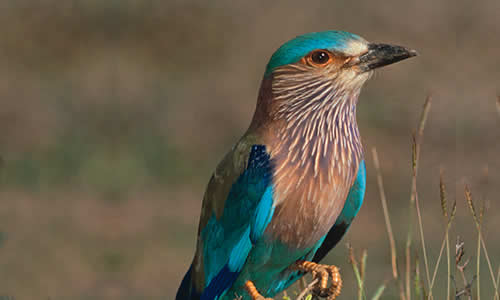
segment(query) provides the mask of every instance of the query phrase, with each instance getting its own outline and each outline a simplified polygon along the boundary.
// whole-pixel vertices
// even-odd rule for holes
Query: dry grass
[[[447,255],[447,272],[446,299],[450,299],[450,279],[454,279],[451,271],[449,237],[449,232],[455,218],[457,206],[455,201],[451,208],[451,212],[448,211],[448,205],[446,189],[442,171],[440,175],[439,191],[441,208],[445,227],[445,231],[438,257],[435,263],[432,278],[430,274],[429,260],[427,254],[426,240],[423,227],[422,215],[418,198],[417,180],[418,166],[420,151],[425,125],[430,108],[430,96],[425,102],[416,136],[413,139],[412,155],[413,177],[412,183],[411,212],[414,208],[416,212],[426,276],[427,285],[420,281],[420,269],[417,257],[416,262],[414,280],[415,284],[414,289],[409,284],[412,280],[409,272],[411,259],[408,254],[412,244],[412,218],[409,219],[409,229],[406,250],[406,268],[407,272],[406,283],[406,293],[402,292],[401,283],[397,274],[397,263],[395,245],[389,213],[387,211],[387,204],[377,151],[373,148],[373,156],[385,220],[390,243],[393,279],[400,288],[400,300],[411,299],[413,290],[418,299],[423,295],[423,299],[433,299],[433,290],[437,272],[440,265],[445,246]],[[470,262],[470,258],[464,261],[464,247],[465,243],[458,238],[455,247],[455,268],[462,278],[463,284],[460,289],[455,281],[455,288],[454,299],[460,299],[463,295],[472,300],[472,290],[475,279],[477,284],[477,299],[481,299],[480,286],[480,269],[481,253],[484,253],[494,291],[494,299],[498,299],[498,281],[499,275],[494,276],[492,264],[483,236],[481,229],[484,213],[484,203],[478,213],[476,210],[469,187],[465,184],[465,198],[477,231],[478,244],[476,252],[477,258],[475,275],[471,279],[467,279],[466,270]],[[500,275],[500,265],[498,269]],[[351,264],[355,265],[351,260]]]

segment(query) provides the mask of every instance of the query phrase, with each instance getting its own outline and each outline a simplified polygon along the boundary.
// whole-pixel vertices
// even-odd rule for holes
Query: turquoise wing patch
[[[200,235],[203,245],[203,264],[206,284],[200,299],[206,300],[217,299],[223,296],[226,291],[231,287],[243,267],[252,248],[262,235],[270,221],[274,212],[273,201],[272,174],[272,163],[264,145],[253,145],[251,151],[246,169],[232,186],[230,191],[221,217],[217,219],[215,215],[210,218],[207,224],[201,231]]]

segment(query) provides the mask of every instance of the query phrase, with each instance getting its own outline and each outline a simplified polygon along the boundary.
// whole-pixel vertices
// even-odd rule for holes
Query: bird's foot
[[[248,280],[245,284],[244,287],[245,289],[248,293],[251,296],[252,300],[274,300],[271,298],[266,298],[260,294],[252,281]]]
[[[329,300],[334,300],[340,295],[342,286],[342,281],[339,270],[336,266],[332,265],[325,265],[319,264],[312,262],[300,260],[296,262],[297,269],[303,272],[307,272],[312,274],[313,278],[318,280],[313,290],[314,293],[321,297],[325,297]],[[328,280],[331,276],[331,284],[328,288]]]

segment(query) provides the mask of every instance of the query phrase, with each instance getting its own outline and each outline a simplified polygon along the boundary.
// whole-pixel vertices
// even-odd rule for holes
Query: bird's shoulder
[[[267,151],[261,140],[258,136],[250,134],[245,134],[231,149],[218,164],[209,181],[204,196],[202,210],[200,218],[200,230],[205,226],[211,216],[214,215],[219,219],[222,215],[231,190],[235,184],[248,167],[251,154],[255,155],[256,151]]]
[[[259,144],[259,140],[256,136],[245,135],[225,156],[215,170],[208,184],[203,201],[197,244],[197,249],[193,263],[194,272],[193,276],[197,291],[210,294],[219,295],[235,280],[255,242],[260,238],[271,218],[273,213],[271,179],[271,161],[264,145]]]

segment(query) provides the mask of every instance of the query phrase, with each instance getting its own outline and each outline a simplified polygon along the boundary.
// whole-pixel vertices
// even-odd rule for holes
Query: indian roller
[[[361,88],[377,68],[416,56],[416,51],[400,46],[370,43],[358,35],[342,31],[324,31],[301,35],[283,44],[270,58],[262,80],[254,115],[247,131],[219,163],[208,184],[203,201],[194,258],[178,289],[176,300],[232,300],[240,296],[245,300],[265,299],[281,292],[309,271],[318,279],[315,289],[318,295],[335,299],[340,293],[342,282],[337,267],[318,264],[321,260],[342,238],[362,205],[366,183],[366,170],[361,140],[356,120],[356,107]]]

